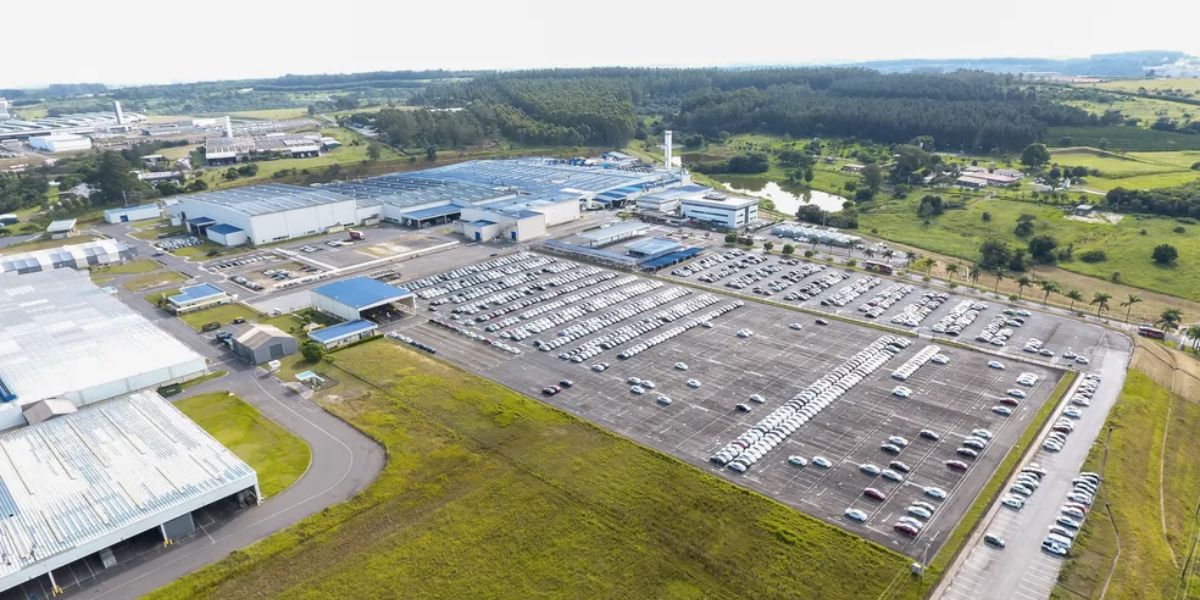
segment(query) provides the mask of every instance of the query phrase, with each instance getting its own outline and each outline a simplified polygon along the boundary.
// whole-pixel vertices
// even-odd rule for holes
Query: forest
[[[1147,213],[1173,217],[1200,219],[1200,183],[1193,182],[1182,186],[1145,190],[1129,190],[1119,187],[1109,191],[1104,198],[1103,206],[1108,209],[1120,212],[1133,213]]]

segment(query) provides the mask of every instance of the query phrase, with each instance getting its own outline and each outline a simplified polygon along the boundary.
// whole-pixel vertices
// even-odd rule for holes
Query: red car
[[[955,460],[950,460],[945,462],[945,465],[952,470],[961,472],[965,472],[968,468],[967,464],[961,461]]]
[[[875,488],[867,488],[863,491],[863,495],[864,495],[875,500],[882,501],[886,499],[886,495],[881,491]]]
[[[1016,406],[1020,403],[1017,399],[1009,397],[1004,397],[997,400],[1001,404],[1011,406]]]
[[[897,523],[893,526],[895,530],[908,536],[909,537],[914,537],[918,535],[919,531],[915,528],[910,525],[903,523]]]

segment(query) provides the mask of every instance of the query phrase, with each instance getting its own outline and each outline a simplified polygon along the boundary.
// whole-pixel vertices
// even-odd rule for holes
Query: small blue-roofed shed
[[[181,314],[221,304],[233,302],[235,298],[217,286],[207,283],[182,287],[177,294],[167,297],[167,300],[170,310],[176,314]]]
[[[317,287],[309,291],[313,306],[321,311],[341,318],[347,321],[358,320],[369,316],[372,311],[394,312],[400,307],[407,307],[410,312],[415,311],[415,300],[413,294],[407,289],[390,285],[368,277],[363,276],[350,278]]]
[[[354,320],[312,331],[309,335],[310,339],[320,344],[326,349],[332,349],[372,337],[376,334],[378,327],[376,323],[364,320]]]

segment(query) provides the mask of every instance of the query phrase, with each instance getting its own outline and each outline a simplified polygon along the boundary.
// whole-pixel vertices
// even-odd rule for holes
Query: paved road
[[[1094,362],[1092,366],[1102,374],[1102,380],[1092,400],[1060,453],[1050,453],[1040,449],[1040,440],[1035,452],[1022,463],[1037,462],[1049,472],[1039,488],[1020,511],[1014,511],[995,503],[990,509],[983,522],[933,594],[932,598],[948,600],[1043,600],[1049,596],[1056,582],[1063,560],[1041,551],[1040,544],[1059,513],[1060,508],[1086,458],[1122,388],[1131,354],[1129,341],[1109,332],[1103,358]],[[1006,548],[999,550],[983,544],[981,535],[990,530],[1007,539]]]

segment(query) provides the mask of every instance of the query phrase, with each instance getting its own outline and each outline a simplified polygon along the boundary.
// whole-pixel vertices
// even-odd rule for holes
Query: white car
[[[688,379],[686,383],[688,387],[696,389],[701,387],[701,382],[695,379]]]
[[[816,456],[811,460],[812,464],[818,467],[822,468],[827,469],[832,467],[832,462],[828,459],[822,456]]]
[[[797,331],[801,330],[803,326],[801,323],[795,322],[789,325],[790,328]]]
[[[634,385],[630,387],[630,391],[634,394],[640,395],[645,393],[646,389],[638,385]]]
[[[682,362],[676,362],[673,367],[677,370],[683,371],[687,371],[689,368],[687,364]]]
[[[788,463],[795,466],[802,467],[807,466],[807,461],[804,457],[796,455],[788,457]]]
[[[902,398],[908,398],[912,395],[912,390],[904,386],[897,386],[891,391],[892,395]]]
[[[937,354],[930,358],[930,361],[936,364],[945,365],[949,363],[949,358],[941,354]]]
[[[923,492],[926,496],[937,499],[941,500],[947,497],[946,491],[938,487],[931,486],[923,488]]]
[[[868,517],[867,513],[859,509],[848,508],[844,512],[844,516],[851,520],[858,522],[865,522]]]
[[[998,361],[993,360],[988,362],[988,367],[994,369],[1001,370],[1005,370],[1005,365]]]
[[[670,405],[672,403],[672,399],[664,395],[658,395],[656,398],[656,402],[661,405],[666,406]]]

